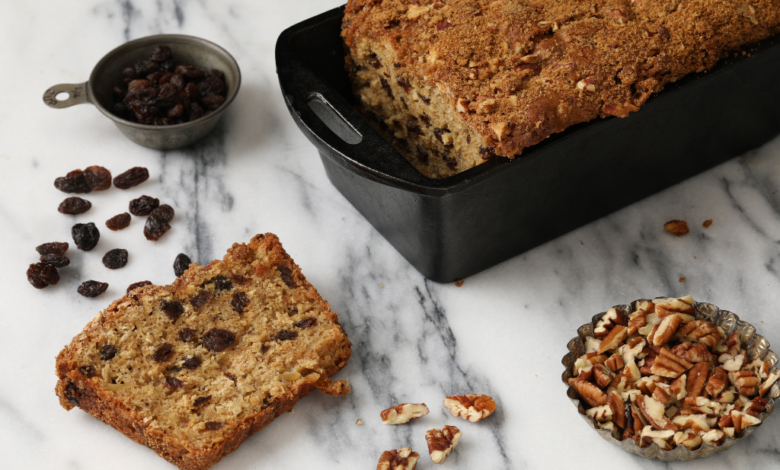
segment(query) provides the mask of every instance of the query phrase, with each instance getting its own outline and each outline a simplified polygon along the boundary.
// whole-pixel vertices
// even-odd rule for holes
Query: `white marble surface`
[[[171,282],[173,258],[182,251],[201,263],[221,256],[229,245],[272,230],[337,312],[354,346],[353,358],[338,378],[349,378],[354,392],[344,399],[314,393],[219,463],[214,469],[374,468],[381,451],[410,445],[424,455],[418,469],[434,468],[426,453],[424,431],[447,423],[460,425],[465,437],[444,466],[451,469],[660,468],[666,465],[625,454],[593,433],[575,412],[560,381],[565,345],[580,324],[612,305],[645,296],[689,294],[733,311],[758,326],[770,342],[780,346],[780,140],[466,280],[462,287],[427,282],[377,233],[327,181],[316,152],[290,119],[277,85],[273,52],[276,38],[284,28],[340,4],[343,0],[250,1],[89,0],[78,2],[5,2],[0,21],[0,252],[5,269],[0,272],[0,467],[11,469],[168,469],[170,464],[79,410],[64,412],[54,394],[54,356],[100,310],[135,281]],[[129,39],[165,32],[197,35],[214,41],[233,53],[243,70],[243,87],[221,126],[207,140],[187,150],[162,153],[133,145],[91,105],[53,111],[42,104],[41,95],[51,84],[85,82],[94,64],[109,50]],[[96,163],[117,173],[136,165],[148,167],[153,178],[137,188],[88,194],[94,209],[77,217],[60,215],[55,208],[65,196],[51,187],[55,176]],[[34,246],[51,240],[70,241],[70,226],[84,221],[96,221],[103,235],[97,248],[88,254],[71,248],[72,266],[61,270],[62,282],[41,292],[31,288],[22,273],[37,259]],[[750,438],[718,457],[669,467],[693,469],[780,468],[780,417],[772,417]],[[105,230],[103,222],[141,194],[150,194],[176,207],[172,231],[155,244],[143,239],[141,219],[122,232]],[[446,394],[483,391],[497,398],[497,414],[477,425],[454,420],[439,405]],[[407,427],[382,426],[378,411],[402,401],[427,402],[432,414]],[[130,262],[123,270],[109,271],[100,264],[102,254],[115,246],[130,250]],[[77,295],[76,286],[89,277],[111,283],[107,295],[91,300]],[[663,232],[662,224],[672,218],[688,219],[693,233],[680,239]],[[715,219],[709,230],[700,226],[704,219]]]

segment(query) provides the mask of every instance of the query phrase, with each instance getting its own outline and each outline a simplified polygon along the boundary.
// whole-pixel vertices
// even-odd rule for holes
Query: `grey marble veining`
[[[774,416],[748,439],[716,457],[686,464],[664,464],[625,454],[590,431],[565,397],[560,361],[577,327],[608,307],[642,297],[689,294],[734,312],[757,326],[770,343],[780,346],[780,138],[756,150],[466,280],[463,286],[435,284],[422,278],[328,182],[316,152],[289,117],[277,85],[273,52],[277,36],[286,27],[340,4],[335,0],[261,1],[88,1],[66,6],[50,1],[8,3],[0,17],[0,61],[6,70],[0,78],[0,248],[5,268],[0,273],[2,333],[0,344],[0,468],[131,469],[172,469],[168,463],[80,410],[64,412],[54,394],[54,356],[93,317],[136,281],[172,282],[172,261],[180,251],[202,264],[222,255],[233,242],[249,240],[255,233],[274,232],[337,313],[354,346],[352,359],[337,378],[348,378],[354,391],[344,399],[313,393],[218,464],[214,469],[374,468],[382,451],[410,445],[422,455],[419,469],[432,469],[424,439],[425,430],[455,423],[465,435],[444,466],[455,469],[660,468],[691,469],[780,468],[780,419]],[[133,145],[91,105],[51,110],[39,101],[44,90],[55,83],[82,83],[104,53],[128,40],[156,33],[181,33],[205,37],[228,49],[240,63],[244,80],[239,95],[212,136],[183,151],[157,152]],[[135,165],[150,168],[151,180],[133,189],[89,193],[92,211],[74,217],[57,214],[56,207],[65,196],[51,187],[55,177],[96,163],[117,174]],[[33,247],[48,240],[70,241],[70,226],[89,220],[101,227],[101,241],[93,252],[70,251],[72,266],[61,270],[61,283],[40,292],[30,287],[22,273],[37,257]],[[127,209],[128,200],[146,193],[176,209],[171,231],[155,244],[142,238],[143,219],[135,218],[124,232],[107,231],[103,221]],[[495,415],[475,425],[450,417],[440,404],[446,395],[472,392],[490,393],[499,404]],[[378,415],[383,408],[405,401],[428,403],[431,414],[406,426],[383,426]],[[117,271],[106,270],[99,260],[107,250],[119,247],[130,251],[129,265]],[[87,278],[110,282],[109,292],[93,300],[77,295],[76,286]],[[664,232],[662,223],[675,218],[688,220],[692,233],[679,239]]]

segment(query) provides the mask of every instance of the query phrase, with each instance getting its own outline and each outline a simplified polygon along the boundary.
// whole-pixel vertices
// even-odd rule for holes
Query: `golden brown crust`
[[[388,95],[393,95],[399,112],[414,107],[409,104],[419,90],[430,99],[446,101],[451,122],[457,120],[479,138],[468,145],[485,147],[484,153],[512,157],[540,141],[575,124],[610,115],[624,117],[640,108],[652,94],[689,73],[705,71],[730,52],[780,33],[780,11],[775,0],[686,0],[523,0],[349,0],[346,10],[342,32],[348,52],[347,65],[358,93],[370,85],[356,78],[361,69],[372,69],[365,60],[380,57],[390,63],[376,65]],[[417,126],[410,136],[402,123],[390,132],[406,139],[416,139]],[[431,164],[412,158],[414,164],[425,171]],[[464,152],[456,147],[448,158],[458,160]],[[374,102],[365,106],[374,113],[383,113]],[[450,165],[451,173],[465,169],[460,163]],[[419,113],[406,119],[420,119]]]
[[[273,234],[255,236],[248,245],[235,244],[222,261],[215,261],[203,267],[194,264],[172,286],[147,286],[136,289],[113,303],[88,324],[57,357],[56,370],[59,379],[56,389],[61,405],[68,410],[78,406],[137,442],[152,449],[165,459],[182,469],[201,470],[207,469],[238,447],[246,438],[264,427],[316,388],[332,395],[344,395],[350,390],[345,381],[333,381],[328,378],[346,365],[351,353],[351,345],[328,304],[308,282]],[[216,276],[230,277],[237,293],[242,287],[253,301],[279,297],[296,308],[282,315],[282,325],[296,324],[296,341],[307,341],[295,349],[286,337],[267,348],[264,342],[259,355],[262,367],[282,367],[270,377],[293,375],[269,389],[252,388],[241,397],[234,391],[246,382],[255,388],[257,382],[266,383],[254,376],[244,381],[238,364],[229,374],[219,367],[239,360],[245,362],[255,354],[240,355],[259,344],[246,342],[249,332],[240,335],[233,346],[221,352],[207,352],[202,345],[193,346],[203,358],[196,370],[178,372],[171,361],[163,368],[151,361],[131,363],[135,369],[145,368],[144,376],[160,375],[142,384],[130,376],[115,375],[112,362],[126,361],[121,343],[116,358],[108,361],[95,360],[97,349],[115,332],[130,322],[142,331],[144,327],[132,314],[139,311],[146,317],[157,318],[152,324],[168,330],[194,325],[223,307],[215,289],[213,302],[216,306],[205,306],[193,313],[190,306],[173,322],[159,314],[160,299],[185,299],[214,281]],[[214,406],[242,408],[216,430],[194,436],[187,429],[203,428],[203,419],[186,405],[184,415],[175,409],[176,404],[205,393],[214,394]],[[234,311],[224,312],[225,316],[234,316],[233,322],[214,319],[215,325],[238,330],[240,321],[252,321],[251,330],[268,329],[279,313],[266,314],[279,301],[261,304],[253,303],[243,313],[243,319]],[[206,381],[193,388],[196,374],[204,375],[213,370],[228,386],[228,392]],[[176,377],[183,389],[171,391],[164,386],[166,377]],[[186,345],[170,341],[181,357]],[[131,356],[144,356],[136,346]],[[176,422],[184,425],[183,432],[176,428]],[[116,376],[114,381],[106,382],[106,377]],[[233,393],[232,401],[223,399]],[[300,349],[313,349],[304,354]]]

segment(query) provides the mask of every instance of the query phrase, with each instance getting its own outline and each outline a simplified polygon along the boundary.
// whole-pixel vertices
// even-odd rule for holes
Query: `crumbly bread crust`
[[[70,411],[76,405],[141,444],[146,445],[180,469],[206,470],[251,436],[316,388],[335,396],[349,393],[348,383],[328,379],[347,364],[352,346],[329,305],[306,279],[273,234],[256,235],[249,244],[234,244],[222,261],[216,260],[206,266],[193,265],[170,286],[141,286],[116,301],[91,321],[57,357],[56,369],[59,380],[55,389],[62,406]]]
[[[773,0],[348,0],[342,31],[347,51],[346,65],[362,108],[376,117],[380,128],[422,173],[435,178],[450,176],[498,155],[513,158],[530,146],[577,123],[608,116],[624,117],[637,110],[652,94],[689,73],[707,71],[729,52],[780,33],[780,9]]]

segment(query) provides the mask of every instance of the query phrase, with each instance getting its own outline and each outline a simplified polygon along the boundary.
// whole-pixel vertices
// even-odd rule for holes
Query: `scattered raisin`
[[[82,366],[78,368],[79,372],[84,376],[88,378],[92,377],[94,374],[95,370],[94,366],[90,365],[86,365],[88,366]]]
[[[165,387],[172,391],[182,389],[184,388],[184,383],[180,380],[174,377],[166,377],[165,382]]]
[[[260,346],[260,352],[261,354],[265,354],[270,348],[270,346],[264,343]]]
[[[144,234],[147,239],[151,241],[155,241],[162,237],[171,228],[168,223],[154,216],[148,217],[144,227]]]
[[[193,408],[196,408],[207,403],[211,400],[212,396],[208,395],[209,396],[197,397],[193,402]]]
[[[62,201],[58,208],[58,212],[65,214],[72,215],[81,214],[86,212],[91,209],[92,205],[91,202],[88,201],[79,197],[69,197]]]
[[[304,329],[308,328],[316,323],[316,318],[312,317],[308,317],[294,324],[294,326],[299,328]]]
[[[77,224],[72,227],[72,236],[77,247],[78,248],[84,251],[90,251],[97,245],[100,237],[100,233],[95,224],[90,222],[86,224]]]
[[[237,378],[234,374],[230,373],[224,373],[225,378],[226,377],[235,383],[237,382]]]
[[[123,213],[115,216],[106,221],[106,225],[110,230],[115,231],[121,230],[129,226],[131,219],[131,215],[127,213]]]
[[[174,353],[173,348],[169,343],[165,343],[158,348],[153,355],[152,358],[155,362],[165,362],[171,359]]]
[[[151,212],[150,217],[154,217],[164,222],[170,222],[173,218],[175,213],[173,208],[169,205],[165,204],[162,204]]]
[[[128,258],[128,251],[125,249],[112,249],[105,254],[102,260],[104,266],[110,269],[118,269],[123,267],[127,264]]]
[[[129,210],[132,215],[137,216],[147,216],[155,209],[159,206],[159,199],[144,195],[136,199],[131,200],[129,204]]]
[[[208,430],[213,431],[221,429],[224,425],[224,423],[222,422],[215,421],[205,422],[205,428]]]
[[[381,62],[377,56],[376,54],[371,54],[367,59],[367,61],[373,68],[377,69],[381,68]]]
[[[106,344],[100,351],[100,358],[105,361],[112,359],[117,354],[118,350],[114,345],[110,344]]]
[[[147,286],[152,285],[152,282],[148,281],[139,281],[141,282],[134,283],[130,285],[127,289],[127,294],[129,294],[134,289]]]
[[[240,285],[243,285],[248,283],[251,279],[238,274],[231,274],[231,277],[232,281]]]
[[[149,173],[147,169],[142,167],[134,167],[117,176],[112,180],[115,187],[125,190],[138,185],[149,179]]]
[[[64,177],[59,177],[55,179],[54,186],[61,191],[67,193],[87,193],[91,192],[91,189],[87,183],[84,173],[80,170],[75,170],[70,172]]]
[[[90,166],[84,170],[84,174],[87,184],[91,190],[98,191],[106,190],[110,188],[112,183],[112,179],[110,171],[101,166]]]
[[[41,255],[48,254],[55,254],[62,255],[68,250],[69,244],[66,242],[51,242],[42,244],[36,247],[36,251]]]
[[[233,286],[231,280],[224,276],[219,276],[212,279],[207,283],[213,283],[214,285],[215,293],[226,290],[231,290]]]
[[[280,330],[274,337],[273,339],[277,341],[282,341],[291,340],[297,338],[298,334],[298,333],[292,331],[286,330]]]
[[[212,296],[211,292],[207,290],[203,289],[199,293],[192,297],[191,296],[190,302],[195,309],[198,309],[209,302],[211,300]]]
[[[28,281],[34,287],[38,289],[42,289],[50,285],[56,285],[59,281],[59,275],[55,267],[40,263],[36,263],[30,265],[26,273]]]
[[[70,382],[66,388],[65,394],[67,399],[72,403],[79,406],[79,401],[76,395],[80,392],[74,382]]]
[[[86,297],[96,297],[102,294],[106,291],[108,287],[108,283],[103,283],[96,281],[92,280],[88,280],[83,283],[78,287],[77,292],[82,295]]]
[[[187,328],[183,328],[179,333],[179,339],[183,342],[188,343],[186,342],[191,342],[197,339],[197,332],[193,329]]]
[[[380,82],[382,87],[391,100],[394,100],[394,95],[391,88],[389,84],[386,80],[385,78],[380,76]]]
[[[190,258],[186,255],[180,252],[175,259],[173,266],[174,272],[177,278],[182,276],[184,272],[188,269],[191,262]]]
[[[48,266],[51,266],[55,268],[62,268],[67,266],[71,263],[69,259],[63,255],[51,254],[46,254],[40,256],[40,262]]]
[[[202,359],[198,356],[194,356],[186,359],[183,361],[182,365],[185,369],[192,370],[193,370],[199,367],[202,363]]]
[[[161,305],[161,309],[170,319],[174,321],[178,319],[183,313],[184,309],[181,303],[177,301],[168,301],[164,300]]]
[[[234,343],[235,339],[235,334],[226,330],[220,329],[212,329],[204,336],[203,345],[206,349],[216,352],[222,352]]]
[[[235,292],[232,298],[231,306],[234,311],[240,314],[244,311],[245,307],[249,304],[250,300],[244,292]]]
[[[288,287],[292,288],[296,287],[292,275],[292,269],[286,264],[278,264],[278,269],[281,275],[283,281]]]

